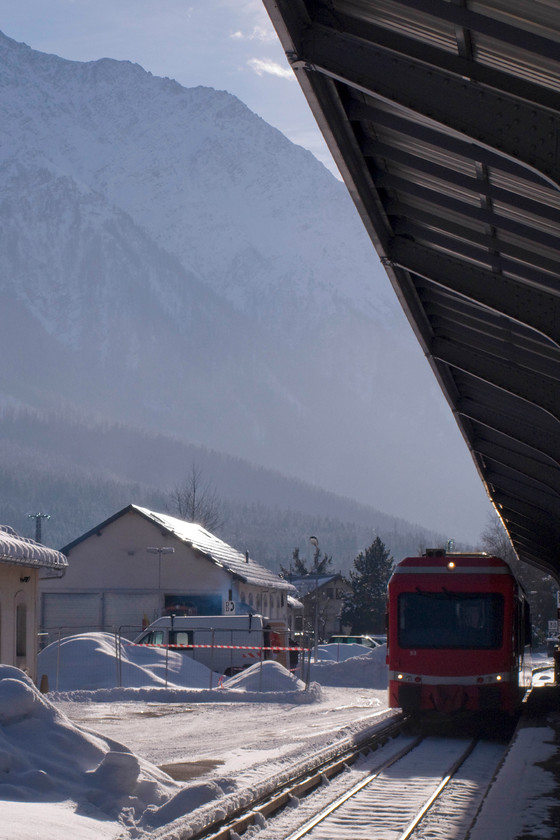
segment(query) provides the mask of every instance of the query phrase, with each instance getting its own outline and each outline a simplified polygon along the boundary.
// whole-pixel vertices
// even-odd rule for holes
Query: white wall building
[[[14,530],[8,526],[0,526],[0,663],[17,667],[27,672],[32,679],[36,681],[38,617],[38,584],[40,574],[52,574],[51,584],[56,587],[67,566],[67,560],[62,553],[46,547],[30,539],[18,536]]]
[[[120,627],[125,635],[164,614],[211,615],[252,612],[264,615],[274,622],[288,623],[288,594],[296,593],[293,586],[213,535],[201,526],[133,505],[129,505],[62,549],[70,561],[66,577],[56,585],[47,580],[41,582],[41,629],[50,631],[51,641],[57,627],[65,633],[92,630],[114,630]]]

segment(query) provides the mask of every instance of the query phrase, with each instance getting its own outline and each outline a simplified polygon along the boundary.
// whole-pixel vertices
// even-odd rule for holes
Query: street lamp
[[[43,519],[48,520],[51,518],[50,515],[42,513],[38,513],[34,514],[28,514],[28,518],[35,519],[35,541],[40,543],[42,538],[41,533],[41,524]]]
[[[316,664],[318,660],[318,576],[318,567],[319,547],[318,538],[312,535],[309,539],[310,543],[315,547],[315,553],[314,557],[315,561],[315,580],[316,584],[314,612],[314,660]]]
[[[175,552],[175,547],[164,546],[162,547],[147,547],[146,552],[153,554],[158,554],[158,590],[161,590],[161,558],[162,554],[170,554]]]

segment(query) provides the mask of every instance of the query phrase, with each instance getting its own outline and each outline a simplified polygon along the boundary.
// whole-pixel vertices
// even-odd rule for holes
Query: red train
[[[497,557],[484,554],[447,553],[444,549],[430,549],[424,556],[406,558],[396,566],[388,586],[388,631],[389,705],[411,713],[436,712],[440,713],[501,711],[513,714],[518,706],[524,690],[523,663],[525,650],[530,641],[530,623],[529,606],[522,589],[507,563]]]

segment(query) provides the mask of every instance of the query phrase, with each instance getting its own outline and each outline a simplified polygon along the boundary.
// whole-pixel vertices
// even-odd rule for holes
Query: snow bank
[[[282,692],[291,691],[302,691],[306,688],[303,682],[277,662],[273,661],[267,661],[253,665],[234,676],[224,681],[223,685],[224,689],[242,689],[246,691]]]
[[[388,678],[386,660],[386,644],[363,652],[365,646],[357,645],[333,645],[320,646],[320,660],[311,664],[311,679],[321,685],[328,686],[365,687],[363,688],[382,689],[387,688]],[[342,661],[336,662],[337,649],[350,648],[355,653]],[[333,655],[333,659],[327,659],[329,655]]]
[[[125,812],[130,820],[138,819],[148,806],[159,807],[171,798],[180,786],[159,769],[134,755],[124,746],[73,724],[44,697],[21,670],[0,664],[0,800],[25,803],[70,802],[79,804],[81,812],[101,819],[109,817],[115,819]]]
[[[368,651],[373,649],[368,648],[363,645],[355,643],[348,644],[332,643],[318,646],[318,659],[321,661],[327,660],[337,662],[342,662],[348,659],[364,655]],[[382,648],[386,653],[386,644]]]
[[[209,688],[212,675],[207,667],[195,661],[189,656],[176,651],[131,644],[123,640],[118,657],[116,637],[111,633],[93,632],[66,637],[48,646],[38,654],[38,676],[47,675],[50,688],[65,691],[81,689],[95,690],[102,688],[113,688],[119,684],[124,687],[166,686],[166,669],[167,667],[167,686],[197,688]],[[214,674],[214,686],[219,681]]]
[[[311,684],[307,692],[301,679],[273,660],[258,663],[230,678],[221,677],[183,653],[122,642],[120,658],[117,653],[114,635],[107,633],[94,632],[67,637],[48,646],[38,655],[38,675],[47,675],[51,698],[103,702],[126,700],[160,702],[273,702],[310,703],[321,699],[321,686],[357,687],[383,689],[387,688],[386,645],[370,649],[360,645],[321,645],[318,649],[319,661],[311,663],[309,675]],[[306,661],[303,671],[306,679],[308,666]]]

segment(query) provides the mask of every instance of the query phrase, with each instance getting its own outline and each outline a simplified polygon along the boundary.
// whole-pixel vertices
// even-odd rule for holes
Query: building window
[[[27,609],[26,604],[22,603],[17,605],[16,610],[16,657],[26,657],[27,639]]]

